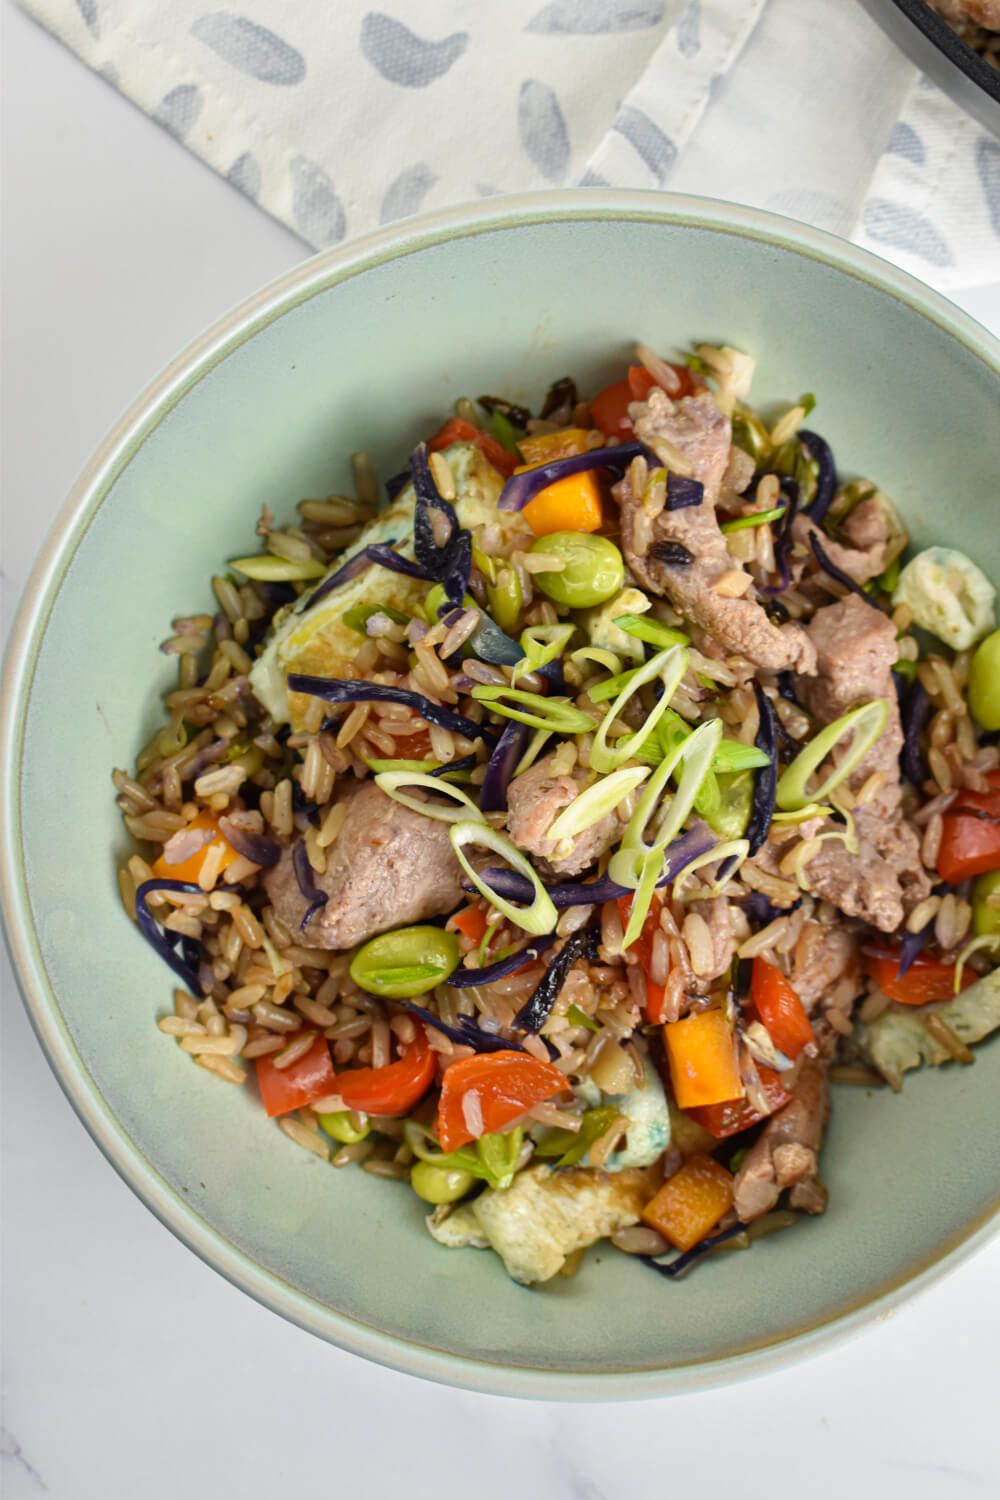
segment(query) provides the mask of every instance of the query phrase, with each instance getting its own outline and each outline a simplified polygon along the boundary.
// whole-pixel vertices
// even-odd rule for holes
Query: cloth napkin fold
[[[628,0],[383,0],[392,10],[370,10],[365,0],[236,0],[229,9],[212,0],[20,0],[27,10],[180,141],[314,247],[331,245],[417,211],[498,193],[569,184],[668,187],[769,207],[854,238],[941,288],[1000,279],[1000,146],[908,64],[853,0]]]

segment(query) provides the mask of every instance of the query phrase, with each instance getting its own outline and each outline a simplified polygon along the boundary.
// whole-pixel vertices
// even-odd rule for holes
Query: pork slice
[[[805,1057],[800,1065],[789,1102],[767,1122],[761,1134],[748,1151],[736,1175],[734,1187],[734,1205],[738,1218],[746,1224],[773,1209],[783,1191],[790,1189],[790,1203],[793,1208],[812,1213],[822,1212],[826,1202],[826,1191],[818,1177],[818,1158],[829,1110],[829,1100],[825,1065],[817,1059]]]
[[[929,894],[931,882],[921,863],[919,836],[903,815],[899,760],[903,736],[891,669],[897,657],[895,629],[890,619],[854,594],[817,611],[808,629],[817,651],[818,676],[799,680],[798,690],[805,705],[821,723],[828,723],[860,704],[882,696],[889,701],[889,716],[885,731],[847,779],[848,788],[856,793],[875,771],[886,778],[877,794],[854,811],[859,850],[852,854],[841,841],[826,841],[804,869],[809,890],[837,906],[846,915],[863,919],[883,932],[895,932],[908,912]]]
[[[586,786],[590,778],[584,769],[576,766],[571,773],[560,773],[554,769],[555,754],[550,754],[512,781],[508,790],[508,834],[520,849],[542,861],[552,875],[573,876],[586,870],[620,838],[622,825],[614,812],[607,814],[596,824],[558,845],[549,836],[549,830],[555,820]]]
[[[808,1014],[825,1013],[832,1007],[839,1010],[848,1009],[863,987],[859,976],[858,947],[856,936],[843,925],[809,921],[804,924],[793,952],[790,981]]]
[[[874,497],[869,497],[853,508],[846,519],[842,529],[844,541],[832,539],[806,515],[797,515],[792,523],[793,538],[811,555],[810,534],[815,533],[830,561],[858,583],[863,585],[886,570],[890,539],[889,530],[884,512]]]
[[[720,482],[719,502],[725,510],[737,504],[752,480],[755,470],[754,461],[747,452],[734,444],[730,449],[727,463]]]
[[[743,574],[740,564],[729,554],[715,511],[731,455],[731,423],[708,396],[686,397],[675,404],[659,389],[651,391],[648,402],[633,407],[636,436],[655,451],[657,442],[664,439],[686,457],[693,477],[705,486],[702,503],[673,511],[665,508],[653,518],[645,509],[641,495],[634,495],[627,475],[613,490],[620,507],[622,541],[626,562],[639,583],[650,592],[667,596],[678,610],[734,654],[761,668],[774,671],[792,669],[807,674],[814,670],[815,652],[805,632],[797,623],[774,627],[755,597],[748,577],[745,593],[737,597],[716,590],[722,576]]]
[[[278,864],[263,875],[265,889],[279,919],[290,928],[298,945],[326,949],[348,949],[381,932],[451,912],[462,898],[461,869],[452,850],[447,825],[397,804],[370,781],[345,794],[348,808],[339,836],[329,850],[326,874],[314,876],[317,887],[327,895],[326,905],[301,929],[307,906],[293,868],[291,849],[285,849]]]

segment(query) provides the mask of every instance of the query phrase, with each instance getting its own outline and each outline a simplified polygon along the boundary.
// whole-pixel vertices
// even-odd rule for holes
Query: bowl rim
[[[0,816],[7,835],[0,843],[0,905],[16,978],[34,1031],[65,1095],[106,1159],[162,1224],[231,1283],[294,1324],[350,1352],[402,1372],[482,1393],[561,1400],[614,1400],[691,1393],[792,1364],[849,1337],[955,1269],[1000,1229],[1000,1196],[945,1245],[833,1316],[721,1358],[666,1367],[599,1371],[499,1363],[417,1344],[341,1313],[295,1288],[229,1241],[175,1191],[144,1156],[97,1088],[73,1042],[48,977],[31,914],[21,840],[21,780],[24,714],[43,635],[68,566],[106,495],[151,433],[187,393],[233,352],[275,320],[322,291],[373,268],[446,241],[550,221],[601,220],[662,223],[748,237],[818,261],[887,294],[955,338],[1000,380],[1000,341],[934,291],[880,258],[827,233],[774,214],[717,200],[655,192],[596,188],[551,190],[462,205],[422,215],[306,259],[213,323],[154,379],[108,433],[71,488],[31,573],[11,632],[0,695]]]

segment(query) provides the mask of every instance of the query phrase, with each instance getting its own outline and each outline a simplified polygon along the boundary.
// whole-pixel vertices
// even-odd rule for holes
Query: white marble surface
[[[165,1500],[223,1494],[263,1500],[277,1493],[436,1497],[621,1499],[662,1492],[770,1496],[782,1480],[806,1478],[813,1499],[906,1493],[908,1500],[996,1494],[1000,1488],[995,1399],[1000,1241],[915,1303],[847,1345],[798,1369],[714,1394],[659,1403],[585,1408],[520,1404],[439,1389],[362,1363],[279,1321],[196,1260],[130,1195],[78,1124],[33,1040],[7,967],[3,967],[3,1496],[12,1500],[50,1494],[56,1500]],[[3,558],[6,625],[44,531],[79,467],[127,401],[207,321],[301,257],[304,249],[75,62],[3,0],[6,154]],[[1000,285],[962,299],[973,313],[1000,331]]]

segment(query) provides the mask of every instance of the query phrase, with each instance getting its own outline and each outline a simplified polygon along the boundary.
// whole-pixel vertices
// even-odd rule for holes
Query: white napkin
[[[236,0],[236,8],[214,9],[215,0],[22,0],[23,5],[86,61],[199,156],[317,248],[415,212],[490,194],[574,183],[677,188],[770,207],[854,238],[940,287],[967,286],[1000,278],[1000,147],[903,59],[857,5],[826,0],[491,0],[371,0],[394,8],[377,12],[358,0]]]

